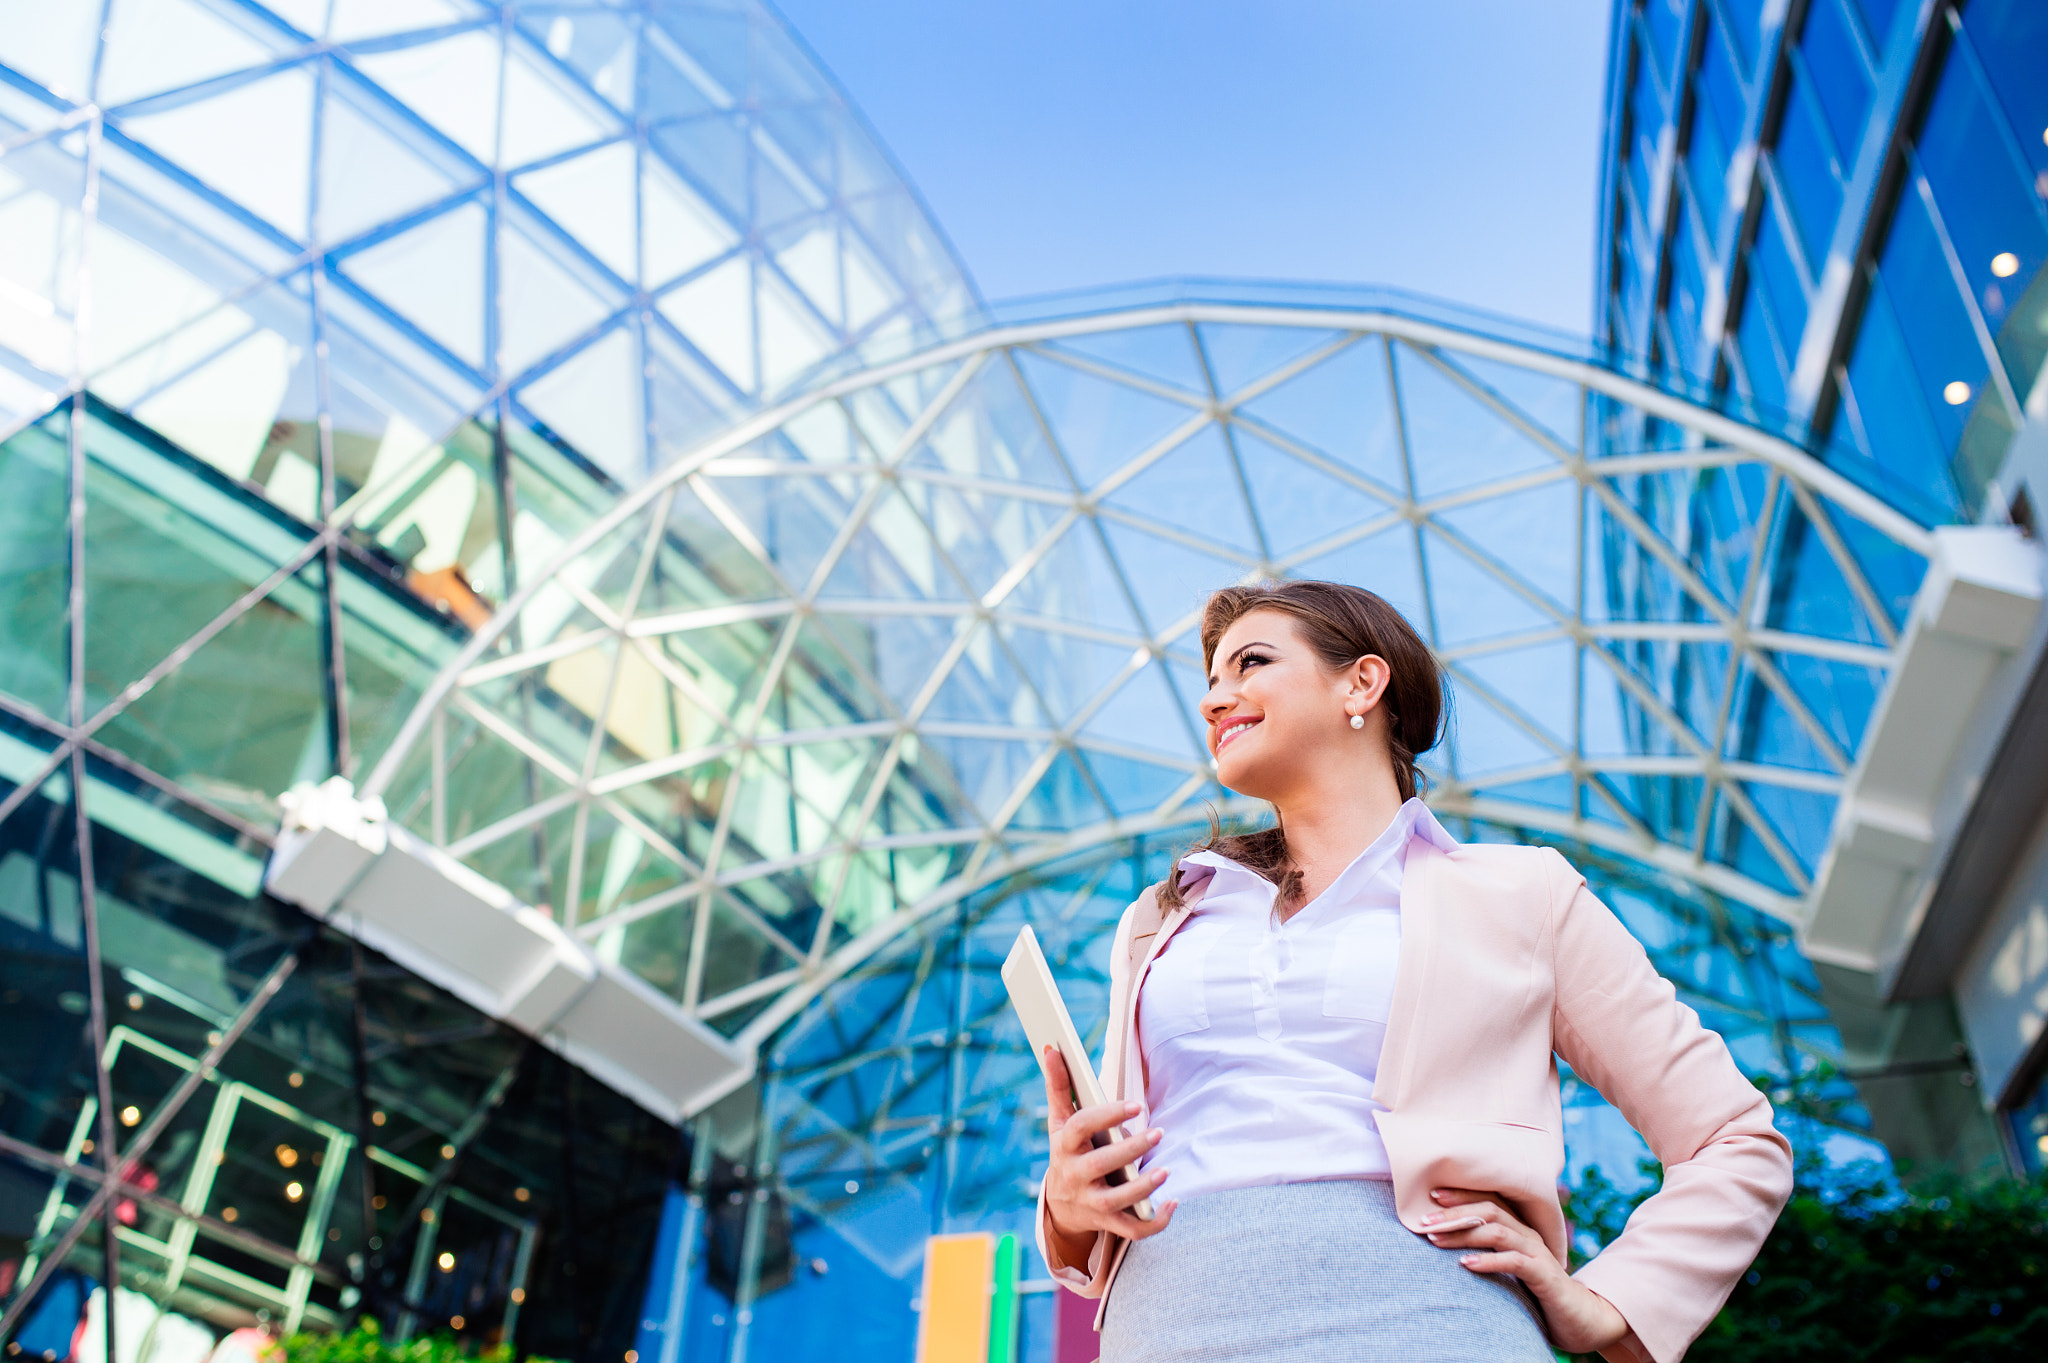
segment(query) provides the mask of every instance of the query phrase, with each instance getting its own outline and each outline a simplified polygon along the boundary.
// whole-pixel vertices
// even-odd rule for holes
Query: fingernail
[[[1133,1102],[1128,1102],[1125,1108],[1127,1115],[1136,1115],[1140,1110],[1140,1104]]]
[[[1427,1225],[1433,1224],[1441,1219],[1441,1213],[1433,1213],[1423,1218],[1422,1224]]]
[[[1460,1264],[1469,1268],[1478,1262],[1478,1255],[1466,1255],[1460,1257]]]
[[[1162,1128],[1154,1128],[1148,1134],[1148,1138],[1151,1142],[1156,1143],[1163,1138],[1164,1133]]]
[[[1443,1189],[1432,1190],[1430,1195],[1434,1201],[1442,1201],[1444,1196]]]

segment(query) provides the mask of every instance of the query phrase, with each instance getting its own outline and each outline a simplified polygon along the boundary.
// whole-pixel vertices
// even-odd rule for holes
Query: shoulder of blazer
[[[1131,908],[1131,930],[1127,946],[1127,978],[1134,977],[1153,941],[1162,930],[1171,911],[1161,905],[1159,895],[1164,882],[1148,886]],[[1205,879],[1186,893],[1182,908],[1190,911],[1200,902],[1210,881]]]

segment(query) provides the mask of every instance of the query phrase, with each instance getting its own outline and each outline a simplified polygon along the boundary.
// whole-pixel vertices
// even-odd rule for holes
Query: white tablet
[[[1041,1057],[1047,1045],[1057,1047],[1066,1062],[1076,1109],[1108,1102],[1031,927],[1023,926],[1000,972],[1011,1001],[1021,1021],[1035,1058]],[[1139,1176],[1139,1167],[1134,1163],[1109,1174],[1105,1180],[1114,1187]],[[1095,1135],[1093,1142],[1098,1149],[1124,1136],[1122,1125]],[[1140,1220],[1152,1220],[1155,1211],[1148,1197],[1137,1202],[1131,1209]]]

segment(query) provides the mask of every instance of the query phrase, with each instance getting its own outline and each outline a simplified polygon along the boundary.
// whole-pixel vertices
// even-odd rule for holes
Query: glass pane
[[[1808,261],[1825,261],[1841,202],[1843,173],[1827,147],[1818,112],[1807,82],[1796,77],[1782,117],[1774,159],[1783,189],[1791,204]]]
[[[2030,0],[1972,0],[1961,16],[1970,49],[1984,67],[2016,141],[2037,176],[2048,171],[2048,83],[2040,75],[2048,65],[2048,9]],[[2042,183],[2036,180],[2037,195]]]
[[[1854,419],[1867,452],[1886,473],[1946,509],[1960,506],[1947,472],[1946,457],[1950,437],[1937,425],[1928,401],[1928,391],[1916,369],[1884,279],[1874,277],[1848,369],[1848,382],[1853,395]]]
[[[1767,203],[1761,215],[1757,236],[1750,255],[1751,271],[1761,279],[1770,297],[1773,317],[1789,356],[1796,351],[1805,328],[1808,310],[1806,290],[1792,256],[1792,248],[1771,205]]]
[[[1820,105],[1827,119],[1839,160],[1845,168],[1853,162],[1863,136],[1871,95],[1870,80],[1838,0],[1815,0],[1810,6],[1801,38],[1801,50]]]

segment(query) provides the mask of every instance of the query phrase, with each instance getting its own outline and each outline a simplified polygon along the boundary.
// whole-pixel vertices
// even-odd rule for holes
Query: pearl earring
[[[1361,730],[1364,726],[1364,720],[1362,715],[1352,714],[1349,720],[1350,727],[1354,730]]]

